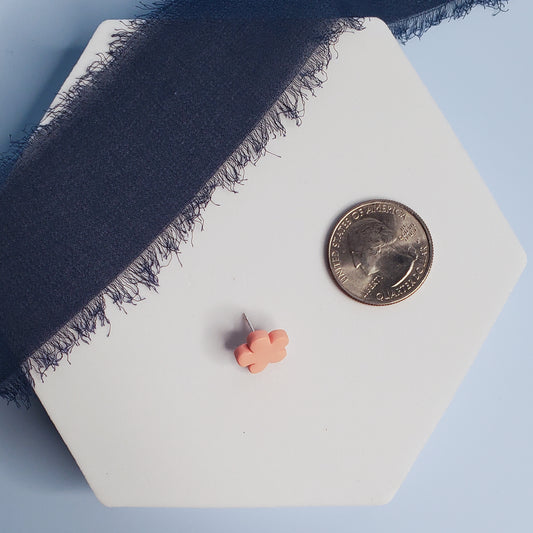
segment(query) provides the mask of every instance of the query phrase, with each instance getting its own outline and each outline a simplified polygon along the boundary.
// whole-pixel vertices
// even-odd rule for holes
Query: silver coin
[[[343,215],[335,226],[329,239],[328,254],[330,268],[335,281],[349,296],[363,303],[374,305],[389,305],[405,299],[415,292],[425,280],[431,267],[433,256],[433,245],[429,231],[422,219],[408,207],[395,201],[385,200],[372,200],[357,204]]]

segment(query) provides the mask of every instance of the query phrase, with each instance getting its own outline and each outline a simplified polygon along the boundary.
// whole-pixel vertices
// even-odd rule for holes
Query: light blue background
[[[99,504],[41,406],[36,403],[29,412],[0,404],[0,530],[7,533],[30,532],[128,533],[178,531],[202,532],[301,532],[336,531],[434,533],[533,532],[531,505],[533,494],[533,343],[531,335],[533,312],[533,269],[527,268],[454,400],[392,503],[384,507],[242,510],[107,509]],[[479,8],[463,21],[443,24],[405,46],[405,51],[453,127],[529,254],[533,258],[533,155],[533,46],[530,34],[533,17],[533,1],[511,0],[508,12],[492,17],[490,11]],[[136,14],[136,0],[0,0],[0,152],[8,147],[8,134],[19,132],[25,125],[37,122],[99,22],[109,18],[128,18]]]

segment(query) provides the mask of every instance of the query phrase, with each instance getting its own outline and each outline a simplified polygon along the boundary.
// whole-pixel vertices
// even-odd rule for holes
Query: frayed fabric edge
[[[477,6],[481,6],[485,8],[492,8],[495,14],[503,11],[509,0],[452,0],[441,5],[418,14],[389,24],[390,30],[400,42],[404,44],[414,37],[420,38],[428,30],[446,20],[450,20],[462,18],[469,14],[472,9]]]
[[[178,257],[180,246],[189,240],[195,227],[202,225],[202,212],[210,202],[214,192],[220,188],[236,192],[236,186],[243,183],[245,166],[255,164],[267,152],[266,147],[271,139],[287,135],[283,120],[293,120],[299,126],[305,110],[305,103],[326,81],[326,71],[334,53],[334,47],[345,30],[363,30],[363,19],[352,18],[332,20],[328,29],[318,42],[315,50],[306,61],[296,77],[238,147],[199,191],[188,205],[130,265],[97,296],[20,365],[18,370],[0,384],[0,397],[19,406],[30,406],[36,374],[43,382],[49,369],[55,370],[63,359],[67,359],[73,348],[83,342],[87,344],[98,327],[110,324],[106,314],[106,305],[109,300],[123,310],[125,304],[134,304],[142,300],[141,286],[154,291],[159,285],[159,272],[174,256]],[[144,22],[133,21],[126,29],[116,33],[111,48],[110,59],[106,57],[92,65],[86,75],[79,79],[76,85],[60,97],[61,101],[49,111],[46,118],[53,120],[38,128],[17,150],[20,154],[22,150],[53,129],[72,112],[72,105],[81,94],[95,79],[99,71],[108,66],[120,51],[124,43],[135,37],[135,29]]]

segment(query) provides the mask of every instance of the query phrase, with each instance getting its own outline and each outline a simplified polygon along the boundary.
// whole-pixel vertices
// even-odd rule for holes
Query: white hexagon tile
[[[289,125],[287,137],[273,141],[261,162],[247,170],[247,181],[235,194],[219,190],[205,213],[204,231],[196,230],[193,245],[184,247],[180,258],[162,271],[160,290],[125,314],[109,307],[112,330],[100,329],[91,344],[76,347],[69,360],[35,387],[40,398],[99,499],[109,506],[144,506],[219,507],[384,504],[392,498],[454,394],[524,267],[525,254],[473,165],[385,24],[371,19],[362,33],[344,35],[337,47],[339,55],[330,65],[327,84],[308,103],[302,127]],[[372,198],[387,198],[408,205],[424,219],[434,240],[434,262],[426,282],[414,295],[397,304],[381,307],[360,304],[341,291],[330,275],[325,253],[329,232],[340,215],[355,203]],[[237,365],[232,350],[246,339],[243,310],[260,329],[286,329],[290,339],[285,359],[255,376]],[[104,51],[116,20],[101,25],[75,72],[80,75],[97,52]]]

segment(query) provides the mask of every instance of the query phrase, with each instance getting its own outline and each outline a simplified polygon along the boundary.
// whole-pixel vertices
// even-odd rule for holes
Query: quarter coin
[[[357,204],[344,214],[336,224],[330,236],[328,247],[329,266],[333,277],[341,289],[354,299],[367,304],[376,305],[387,305],[399,302],[410,296],[420,287],[427,277],[431,267],[433,256],[433,244],[428,228],[420,217],[412,210],[403,204],[389,200],[372,200]]]

